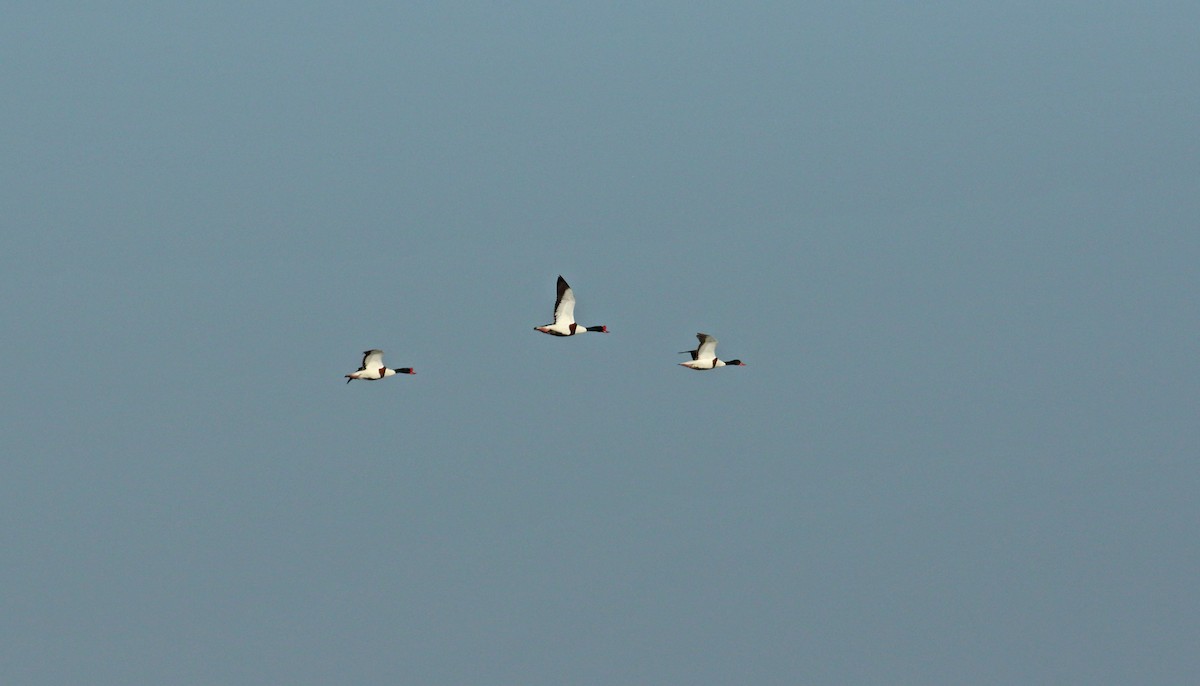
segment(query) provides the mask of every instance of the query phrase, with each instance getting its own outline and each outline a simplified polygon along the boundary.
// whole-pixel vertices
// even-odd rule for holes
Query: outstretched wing
[[[383,361],[383,351],[376,349],[365,351],[360,371],[368,369],[377,369],[384,366]]]
[[[697,350],[693,352],[693,360],[712,360],[716,358],[716,348],[718,341],[715,337],[704,333],[697,333],[697,337],[700,343]]]
[[[574,315],[575,297],[571,288],[560,274],[557,281],[557,297],[554,310],[554,323],[557,325],[568,325],[575,322]]]

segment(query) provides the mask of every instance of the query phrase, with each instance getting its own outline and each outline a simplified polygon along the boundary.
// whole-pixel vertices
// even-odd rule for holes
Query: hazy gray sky
[[[0,24],[3,384],[0,394],[0,681],[13,684],[873,684],[1194,684],[1200,672],[1198,347],[1200,274],[1200,6],[1194,2],[1038,3],[477,3],[10,3]],[[613,332],[559,340],[531,330],[549,321],[558,273],[576,287],[578,319]],[[676,366],[699,330],[718,336],[721,355],[749,366],[700,374]],[[419,374],[345,385],[364,349]]]

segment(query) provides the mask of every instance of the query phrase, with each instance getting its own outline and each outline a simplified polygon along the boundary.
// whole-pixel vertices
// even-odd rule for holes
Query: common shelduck
[[[577,324],[574,318],[575,299],[573,291],[561,275],[557,279],[557,297],[554,309],[554,320],[552,324],[534,327],[537,331],[556,336],[570,336],[588,332],[597,332],[608,333],[607,327],[603,325],[585,327]]]
[[[350,374],[345,375],[348,383],[353,380],[377,380],[398,374],[416,374],[413,368],[390,369],[383,365],[383,350],[373,349],[364,352],[362,364],[358,370]]]
[[[680,352],[692,355],[692,361],[680,363],[680,365],[696,370],[708,370],[725,366],[746,366],[739,360],[724,361],[716,358],[716,348],[718,341],[715,337],[704,333],[696,333],[699,343],[698,349],[687,351]]]

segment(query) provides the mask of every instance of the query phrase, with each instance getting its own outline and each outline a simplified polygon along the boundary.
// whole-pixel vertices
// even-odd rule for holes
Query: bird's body
[[[724,361],[716,358],[716,347],[718,340],[713,336],[703,333],[697,333],[699,344],[698,348],[694,350],[681,352],[692,356],[692,361],[680,363],[681,366],[696,370],[709,370],[726,366],[746,366],[739,360]]]
[[[348,383],[353,380],[378,380],[398,374],[416,374],[412,368],[390,369],[383,364],[383,351],[376,349],[372,350],[364,351],[362,364],[358,370],[350,374],[345,375]]]
[[[535,330],[554,336],[571,336],[587,332],[597,332],[608,333],[607,327],[603,325],[585,327],[576,323],[574,316],[575,299],[573,291],[561,275],[557,279],[557,297],[554,309],[554,323],[535,327]]]

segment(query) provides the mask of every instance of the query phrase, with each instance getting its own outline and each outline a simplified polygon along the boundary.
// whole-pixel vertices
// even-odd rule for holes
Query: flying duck
[[[415,374],[414,369],[410,368],[391,369],[384,366],[383,361],[383,350],[373,349],[364,352],[362,364],[358,370],[344,376],[348,379],[347,384],[354,379],[366,380],[377,380],[397,374]]]
[[[725,366],[746,366],[739,360],[724,361],[716,358],[716,347],[718,340],[709,334],[696,333],[699,342],[698,349],[680,352],[691,354],[692,360],[688,362],[680,363],[680,365],[696,370],[708,370]]]
[[[557,297],[554,309],[554,320],[552,324],[534,327],[537,331],[556,336],[570,336],[588,332],[599,332],[608,333],[607,327],[603,325],[586,327],[578,325],[574,318],[575,299],[573,291],[561,275],[557,279]]]

